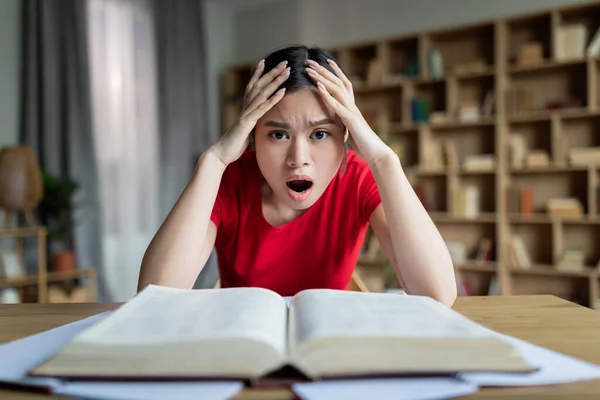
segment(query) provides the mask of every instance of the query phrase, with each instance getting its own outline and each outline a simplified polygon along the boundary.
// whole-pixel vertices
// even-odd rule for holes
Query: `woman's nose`
[[[309,145],[306,141],[297,139],[292,141],[288,153],[288,158],[287,163],[289,167],[296,168],[301,167],[309,164],[310,156],[310,149]]]

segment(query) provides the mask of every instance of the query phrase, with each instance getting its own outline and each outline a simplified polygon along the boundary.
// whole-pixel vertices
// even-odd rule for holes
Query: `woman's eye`
[[[322,140],[326,138],[329,134],[328,132],[322,131],[315,131],[311,136],[311,138],[319,140]]]
[[[274,139],[279,140],[283,139],[287,137],[287,134],[284,132],[280,131],[277,131],[270,133],[269,136]]]

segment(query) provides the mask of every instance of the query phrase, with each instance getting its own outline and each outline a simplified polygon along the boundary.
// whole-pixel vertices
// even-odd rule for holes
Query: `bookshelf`
[[[447,243],[454,259],[460,295],[554,294],[589,307],[600,309],[600,177],[600,32],[600,1],[581,5],[548,9],[540,12],[353,44],[330,49],[353,82],[357,104],[377,134],[397,152],[408,175]],[[224,73],[222,96],[222,127],[224,132],[238,116],[244,88],[254,66],[254,62],[228,68]],[[373,280],[374,269],[387,269],[372,239],[368,237],[356,270]]]
[[[78,269],[71,271],[48,271],[46,254],[47,244],[47,228],[43,226],[23,226],[21,227],[9,227],[0,229],[0,240],[6,239],[13,240],[15,244],[14,249],[0,251],[0,257],[7,255],[14,256],[13,260],[18,267],[11,268],[12,274],[7,275],[6,270],[9,266],[5,264],[6,258],[2,258],[0,266],[0,303],[8,299],[12,302],[24,303],[83,302],[97,302],[97,277],[95,269]],[[28,271],[24,264],[24,242],[26,238],[35,239],[37,247],[37,259],[35,271]],[[77,281],[86,281],[87,285],[78,285]]]

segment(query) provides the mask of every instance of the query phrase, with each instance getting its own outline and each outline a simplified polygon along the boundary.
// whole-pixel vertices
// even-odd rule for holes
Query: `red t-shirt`
[[[347,289],[368,228],[370,215],[380,203],[380,195],[373,176],[367,164],[352,151],[348,151],[346,172],[342,175],[336,174],[320,198],[300,217],[279,227],[273,226],[265,220],[262,210],[261,175],[254,151],[248,150],[235,162],[229,165],[223,175],[211,218],[217,228],[215,247],[219,266],[221,287],[261,287],[271,289],[283,296],[292,296],[303,289],[318,288]]]

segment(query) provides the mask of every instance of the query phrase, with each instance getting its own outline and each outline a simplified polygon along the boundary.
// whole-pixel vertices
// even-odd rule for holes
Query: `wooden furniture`
[[[591,362],[600,364],[600,314],[589,309],[550,295],[533,296],[487,296],[459,297],[453,308],[476,321],[494,330]],[[118,303],[96,303],[94,304],[34,304],[0,305],[0,344],[60,326],[117,307]],[[600,397],[600,380],[548,386],[517,388],[482,388],[478,393],[464,398],[486,398],[493,396],[504,398],[531,396],[526,398],[545,398],[550,395],[554,399],[570,399],[580,395],[596,396]],[[287,389],[244,389],[235,399],[293,399],[292,394]],[[36,394],[4,389],[0,389],[0,399],[41,399],[49,397]]]
[[[97,278],[95,269],[78,269],[73,271],[53,272],[47,270],[47,229],[42,226],[33,226],[31,227],[20,227],[0,229],[0,239],[12,239],[15,243],[14,249],[10,251],[0,251],[0,256],[3,252],[14,253],[22,263],[23,261],[23,241],[28,237],[34,237],[37,242],[37,267],[35,273],[28,273],[24,270],[21,276],[10,277],[4,276],[0,271],[0,292],[6,289],[15,289],[18,293],[20,302],[68,302],[70,298],[76,301],[93,302],[97,301]],[[71,282],[80,279],[85,279],[87,283],[84,288],[85,296],[80,294],[70,297],[50,285],[67,285]]]
[[[330,49],[353,82],[357,104],[375,131],[397,152],[419,195],[448,244],[454,258],[460,293],[474,295],[497,294],[553,294],[593,308],[599,297],[600,233],[600,108],[598,76],[600,72],[600,1],[582,5],[551,9],[541,12],[360,43]],[[222,92],[222,132],[226,131],[238,117],[245,87],[255,66],[254,62],[233,66],[225,71]],[[357,269],[381,268],[383,262],[362,257]]]

